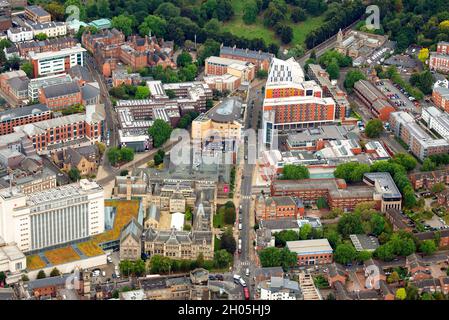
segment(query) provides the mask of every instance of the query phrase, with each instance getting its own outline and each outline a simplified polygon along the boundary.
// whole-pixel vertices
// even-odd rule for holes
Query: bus
[[[248,287],[243,287],[244,296],[245,300],[250,300],[250,296]]]

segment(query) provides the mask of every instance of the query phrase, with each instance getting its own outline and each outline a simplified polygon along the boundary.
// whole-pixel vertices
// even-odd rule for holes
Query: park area
[[[245,24],[242,18],[243,14],[244,1],[238,0],[233,0],[232,4],[234,11],[234,15],[232,19],[223,24],[223,31],[227,31],[237,36],[251,39],[262,38],[268,46],[271,43],[281,44],[280,37],[275,34],[274,30],[265,27],[263,23],[263,13],[258,15],[256,21],[252,24]],[[316,17],[308,16],[306,20],[301,22],[295,23],[291,21],[285,23],[293,29],[293,38],[288,46],[294,46],[298,44],[303,44],[307,35],[313,30],[317,29],[324,21],[324,16],[322,15]]]

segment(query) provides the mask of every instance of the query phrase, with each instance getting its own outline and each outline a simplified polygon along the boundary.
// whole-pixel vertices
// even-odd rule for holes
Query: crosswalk
[[[250,266],[251,264],[251,262],[249,261],[242,261],[241,263],[240,261],[240,266]]]
[[[246,200],[250,200],[251,199],[251,195],[244,195],[243,194],[242,199]]]

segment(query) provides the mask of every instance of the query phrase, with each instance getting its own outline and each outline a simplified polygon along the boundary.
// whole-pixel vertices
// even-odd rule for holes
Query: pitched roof
[[[46,98],[53,98],[62,96],[69,95],[81,92],[78,83],[75,81],[72,82],[59,84],[42,88]]]
[[[120,238],[120,241],[123,241],[126,237],[131,236],[138,242],[140,243],[143,230],[143,228],[137,221],[134,217],[133,217],[129,223],[123,227]]]

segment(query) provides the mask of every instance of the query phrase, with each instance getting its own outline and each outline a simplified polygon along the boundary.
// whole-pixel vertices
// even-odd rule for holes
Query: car
[[[240,282],[241,276],[236,274],[234,276],[233,274],[233,279],[235,283],[240,284]]]
[[[107,262],[110,263],[112,263],[112,259],[111,256],[108,256],[107,258]]]
[[[220,281],[224,281],[224,279],[223,275],[220,274],[216,274],[218,275],[215,275],[216,279]]]
[[[248,276],[250,275],[250,269],[248,268],[246,268],[245,275]]]
[[[209,275],[208,279],[209,277],[209,280],[216,280],[216,277],[213,275]]]
[[[117,278],[116,274],[114,273],[113,272],[112,277],[113,279]]]
[[[102,271],[102,276],[105,277],[106,277],[106,272],[104,271]]]
[[[239,223],[239,227],[238,225],[240,231],[241,229],[242,231],[242,223]]]

